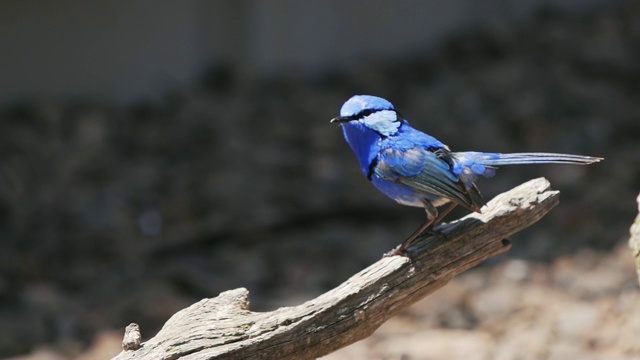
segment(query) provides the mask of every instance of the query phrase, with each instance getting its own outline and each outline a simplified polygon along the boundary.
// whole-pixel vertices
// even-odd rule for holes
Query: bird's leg
[[[444,218],[447,215],[458,205],[452,201],[443,211],[440,211],[438,215],[430,224],[434,226],[440,223]]]
[[[445,216],[453,210],[457,204],[452,202],[442,211],[438,212],[437,208],[430,203],[425,203],[425,210],[427,214],[427,218],[426,222],[419,227],[413,234],[402,243],[392,250],[384,254],[384,257],[387,257],[397,255],[406,255],[404,251],[411,243],[423,233],[428,230],[434,225],[439,223]]]

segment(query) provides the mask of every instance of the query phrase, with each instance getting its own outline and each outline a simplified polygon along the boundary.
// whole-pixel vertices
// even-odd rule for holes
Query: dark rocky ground
[[[327,358],[448,359],[639,359],[640,348],[632,337],[640,332],[640,301],[631,256],[623,244],[635,215],[640,176],[640,7],[632,5],[577,18],[543,10],[531,24],[518,29],[474,30],[454,36],[435,51],[400,62],[369,59],[350,71],[328,73],[314,80],[294,78],[249,79],[228,65],[213,68],[200,87],[176,90],[159,103],[139,103],[123,109],[104,104],[30,101],[0,110],[0,357],[31,353],[27,358],[50,359],[82,356],[86,359],[106,358],[118,352],[123,328],[130,322],[140,323],[144,336],[152,336],[172,313],[202,298],[240,286],[250,289],[253,310],[266,310],[307,300],[329,289],[376,260],[415,229],[425,216],[421,210],[399,206],[376,192],[362,175],[338,128],[328,122],[353,93],[376,94],[390,99],[415,127],[431,133],[456,150],[569,152],[606,157],[605,162],[587,167],[536,166],[501,169],[495,179],[479,183],[487,199],[532,177],[545,176],[562,192],[561,205],[539,223],[512,238],[514,245],[509,253],[465,274],[431,297],[384,325],[373,337]]]

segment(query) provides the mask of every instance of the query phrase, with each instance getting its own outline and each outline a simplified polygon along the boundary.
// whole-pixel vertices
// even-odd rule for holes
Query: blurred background
[[[328,122],[352,94],[372,94],[388,98],[413,125],[458,150],[563,152],[606,157],[605,162],[586,167],[536,166],[502,168],[494,179],[478,183],[487,199],[529,179],[544,176],[562,193],[560,206],[534,226],[512,237],[513,250],[453,280],[449,285],[383,326],[372,338],[330,355],[327,359],[501,359],[582,358],[633,359],[640,355],[640,345],[632,335],[640,333],[640,311],[637,281],[626,243],[640,185],[640,3],[614,0],[289,1],[60,1],[1,1],[0,5],[0,357],[27,359],[104,359],[118,354],[125,325],[138,322],[144,338],[152,337],[173,313],[199,300],[239,286],[250,290],[252,310],[263,311],[304,302],[343,282],[406,238],[425,219],[423,210],[400,206],[379,193],[365,180],[338,127]]]

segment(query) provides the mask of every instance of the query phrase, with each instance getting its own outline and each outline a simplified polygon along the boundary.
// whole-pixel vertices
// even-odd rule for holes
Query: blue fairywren
[[[485,203],[475,183],[478,176],[492,177],[497,167],[503,165],[553,163],[576,164],[590,164],[602,160],[602,158],[577,155],[546,153],[512,153],[508,154],[477,152],[453,152],[444,144],[435,138],[411,127],[407,121],[401,117],[390,102],[382,98],[368,95],[357,95],[352,97],[343,104],[338,117],[333,118],[330,122],[341,124],[344,136],[357,158],[363,173],[377,189],[400,204],[404,205],[425,208],[427,221],[406,240],[385,256],[403,254],[407,246],[421,234],[441,221],[455,206],[460,205],[470,210],[478,212]],[[439,212],[438,207],[447,205]]]

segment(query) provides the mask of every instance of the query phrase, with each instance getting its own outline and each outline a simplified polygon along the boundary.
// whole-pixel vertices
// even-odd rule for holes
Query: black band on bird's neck
[[[369,165],[367,174],[367,178],[370,182],[372,179],[372,177],[375,172],[375,167],[377,166],[378,162],[378,161],[377,157],[373,159]]]

